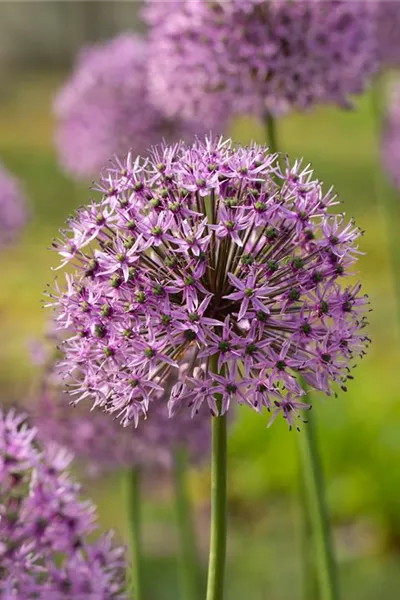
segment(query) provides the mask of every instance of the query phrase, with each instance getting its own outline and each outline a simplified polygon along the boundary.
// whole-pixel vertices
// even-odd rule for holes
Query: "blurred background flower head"
[[[22,183],[0,163],[0,249],[7,245],[16,241],[21,231],[28,219],[28,208]]]
[[[171,142],[191,138],[206,131],[202,122],[194,115],[190,121],[183,121],[178,114],[173,118],[166,117],[161,110],[150,104],[148,90],[148,45],[146,40],[138,35],[125,33],[111,40],[84,48],[80,53],[73,72],[56,97],[54,105],[55,115],[58,123],[56,141],[61,163],[66,170],[77,177],[94,178],[112,157],[125,155],[130,150],[135,154],[145,154],[150,147],[163,139]]]
[[[388,105],[386,110],[384,126],[382,132],[381,148],[382,160],[382,164],[385,171],[397,189],[400,190],[400,170],[399,166],[400,162],[400,80],[394,81],[388,94]]]
[[[72,457],[62,448],[53,444],[43,446],[35,430],[27,424],[25,415],[10,411],[6,412],[0,411],[0,493],[1,507],[0,530],[1,537],[0,548],[1,569],[0,590],[2,597],[22,599],[30,597],[59,600],[86,595],[91,595],[99,600],[124,600],[125,596],[124,549],[113,546],[112,534],[105,534],[92,541],[89,536],[98,529],[97,518],[94,506],[89,502],[80,498],[80,487],[69,476],[67,471]]]
[[[332,103],[344,107],[350,106],[352,95],[362,93],[369,84],[377,66],[373,26],[369,8],[364,2],[302,0],[298,3],[287,0],[273,0],[267,3],[256,0],[218,1],[214,2],[182,0],[172,2],[153,2],[149,0],[144,11],[145,20],[152,25],[149,46],[149,66],[151,77],[151,93],[154,102],[172,115],[182,114],[190,118],[200,114],[204,120],[218,113],[220,107],[232,107],[235,114],[248,113],[263,116],[266,111],[278,115],[289,110],[306,109],[321,103]]]

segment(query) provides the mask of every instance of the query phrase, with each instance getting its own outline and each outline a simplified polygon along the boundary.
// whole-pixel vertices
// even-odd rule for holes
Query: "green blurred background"
[[[316,175],[327,187],[334,185],[346,211],[366,232],[360,247],[366,253],[359,262],[360,277],[371,300],[370,333],[373,340],[369,354],[359,366],[347,393],[335,398],[314,397],[319,440],[326,477],[328,499],[341,571],[344,600],[400,597],[400,396],[397,312],[389,251],[389,234],[376,192],[378,187],[388,200],[393,231],[400,225],[398,198],[380,171],[377,125],[373,116],[371,94],[358,100],[352,113],[326,108],[304,115],[292,115],[278,122],[279,147],[293,158],[303,157],[312,163]],[[1,2],[0,7],[0,160],[23,180],[30,201],[32,218],[19,243],[0,256],[0,381],[2,402],[19,402],[28,397],[34,375],[26,348],[30,339],[43,336],[47,317],[41,307],[44,287],[55,277],[51,270],[58,258],[47,248],[70,212],[90,197],[89,184],[76,183],[62,173],[53,150],[52,98],[67,74],[68,67],[80,44],[107,37],[129,25],[136,27],[137,4],[128,2]],[[242,408],[231,425],[229,441],[229,532],[228,600],[295,600],[301,596],[301,531],[299,515],[296,431],[289,433],[283,419],[267,430],[267,419]],[[167,475],[146,480],[144,497],[147,600],[177,599],[176,540],[171,484]],[[84,481],[87,491],[98,503],[103,526],[115,528],[126,539],[126,523],[121,473],[108,480]],[[205,571],[208,539],[208,499],[209,477],[207,466],[191,475],[190,481],[202,561]],[[231,134],[236,141],[266,141],[261,125],[245,119],[232,125]],[[64,50],[55,28],[63,32]]]

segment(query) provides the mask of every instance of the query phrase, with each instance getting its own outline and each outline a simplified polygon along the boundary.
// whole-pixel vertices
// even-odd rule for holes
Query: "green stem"
[[[143,596],[142,583],[142,548],[141,525],[140,494],[140,469],[134,468],[128,473],[127,487],[128,509],[130,533],[130,544],[132,571],[132,597],[136,600],[142,600]]]
[[[375,165],[373,169],[373,183],[375,199],[379,210],[384,220],[387,236],[397,311],[397,335],[398,333],[400,318],[400,258],[398,236],[398,229],[397,225],[399,216],[398,199],[393,192],[382,172],[380,165],[380,160],[379,150],[381,142],[382,129],[384,117],[384,107],[383,103],[384,93],[384,75],[377,76],[371,91],[372,119],[373,120],[375,144]]]
[[[317,443],[314,428],[313,417],[310,412],[307,416],[308,423],[298,435],[302,473],[304,482],[305,497],[314,548],[315,560],[321,600],[339,600],[339,590],[337,572],[329,523],[328,513],[325,499],[323,474],[318,452]]]
[[[212,446],[211,469],[211,512],[210,545],[207,591],[207,600],[223,600],[224,595],[227,531],[227,472],[226,468],[227,460],[227,426],[226,415],[212,417]],[[213,372],[218,372],[217,364],[218,354],[210,358]],[[221,405],[221,398],[217,396],[217,405],[220,411]]]
[[[314,554],[312,547],[311,526],[308,511],[308,507],[306,497],[303,474],[300,472],[300,512],[301,544],[300,551],[302,570],[302,596],[303,600],[319,600],[317,575],[315,567]]]
[[[199,600],[199,587],[198,568],[195,541],[195,537],[186,480],[187,464],[187,457],[185,452],[177,450],[174,457],[174,474],[176,509],[176,514],[179,538],[180,564],[180,572],[182,592],[182,598],[185,600]]]
[[[267,111],[264,116],[264,122],[267,141],[270,152],[273,153],[277,152],[278,145],[277,140],[277,134],[276,121],[272,115]]]

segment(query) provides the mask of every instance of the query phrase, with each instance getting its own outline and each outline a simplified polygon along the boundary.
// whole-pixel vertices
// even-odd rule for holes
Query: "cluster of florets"
[[[266,111],[274,113],[289,109],[305,109],[317,103],[332,103],[348,106],[351,95],[362,93],[376,68],[375,46],[371,13],[364,3],[332,0],[274,0],[267,2],[259,0],[208,1],[176,0],[172,2],[153,2],[149,0],[144,15],[150,26],[150,82],[153,100],[170,115],[199,116],[206,119],[215,113],[215,106],[263,115]]]
[[[397,81],[392,87],[390,92],[385,120],[382,133],[381,149],[382,161],[383,167],[397,189],[400,189],[400,171],[399,167],[400,153],[400,81]]]
[[[77,402],[85,398],[127,420],[134,420],[151,405],[151,398],[163,389],[166,379],[183,363],[187,364],[186,376],[173,387],[169,402],[172,414],[181,405],[189,406],[194,415],[205,402],[214,415],[226,412],[232,401],[281,414],[291,423],[299,408],[304,408],[301,379],[314,388],[330,394],[333,381],[344,388],[354,357],[363,355],[367,340],[363,332],[367,301],[358,283],[345,288],[340,284],[358,257],[357,239],[362,232],[342,214],[329,214],[329,208],[338,202],[330,190],[325,194],[309,167],[271,153],[263,146],[234,147],[230,140],[208,139],[193,144],[157,147],[147,160],[129,158],[104,172],[99,188],[103,199],[80,210],[61,239],[53,243],[69,270],[66,287],[57,288],[53,295],[59,326],[72,332],[62,346],[64,358],[59,365],[72,381],[71,391]]]
[[[400,39],[399,35],[400,29],[400,3],[396,0],[379,0],[371,2],[371,0],[364,0],[372,8],[375,20],[376,49],[380,67],[383,68],[398,67],[400,64]]]
[[[138,466],[146,470],[172,468],[176,451],[184,451],[191,462],[196,464],[202,461],[209,453],[210,441],[210,431],[209,412],[203,409],[193,420],[187,411],[180,411],[174,420],[170,422],[167,401],[173,385],[178,381],[179,373],[172,373],[162,393],[157,390],[148,409],[147,418],[138,429],[131,427],[121,427],[119,420],[110,418],[97,406],[93,411],[85,402],[73,407],[68,403],[62,389],[66,382],[60,380],[56,367],[56,354],[49,352],[43,344],[40,353],[46,362],[36,400],[33,404],[33,418],[43,440],[57,442],[72,451],[75,457],[87,467],[89,474],[97,475],[120,468],[130,468]],[[59,336],[51,335],[53,342],[60,343]],[[130,424],[128,419],[125,424]]]
[[[59,600],[82,600],[89,597],[98,600],[122,599],[126,597],[124,593],[124,553],[122,549],[113,547],[111,534],[105,534],[94,541],[88,539],[97,529],[95,509],[90,502],[79,499],[79,486],[70,479],[66,469],[70,462],[70,456],[63,450],[56,446],[41,447],[35,430],[26,425],[25,416],[19,416],[12,412],[0,414],[0,598]]]
[[[7,171],[0,163],[0,248],[14,241],[27,221],[27,209],[25,197],[21,186],[18,180]]]
[[[145,153],[149,147],[163,139],[173,141],[183,138],[192,138],[194,134],[207,132],[195,119],[185,123],[178,115],[175,119],[166,118],[160,110],[151,105],[148,96],[147,44],[141,37],[131,34],[124,34],[112,40],[83,50],[73,73],[56,98],[55,111],[58,122],[56,140],[61,162],[66,170],[79,177],[93,177],[115,155],[125,155],[131,148],[136,153]]]

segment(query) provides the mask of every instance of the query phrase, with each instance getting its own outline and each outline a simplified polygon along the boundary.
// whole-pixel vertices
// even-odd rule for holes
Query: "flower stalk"
[[[187,454],[181,450],[176,450],[174,458],[174,475],[175,493],[176,515],[178,528],[179,542],[180,576],[181,582],[182,598],[185,600],[199,600],[199,579],[194,529],[190,506],[190,501],[188,495],[186,475],[188,463]]]
[[[267,143],[270,152],[273,153],[277,152],[278,150],[276,121],[269,111],[265,111],[264,122]]]
[[[315,562],[320,594],[320,600],[339,600],[339,587],[332,539],[330,530],[328,513],[325,496],[323,474],[318,452],[315,430],[315,424],[309,410],[307,422],[298,437],[300,462],[304,485],[305,506],[308,514],[304,513],[304,520],[308,519],[309,521],[314,550]]]
[[[312,536],[311,525],[308,512],[308,508],[303,473],[299,472],[299,483],[300,487],[299,491],[300,507],[300,541],[299,548],[301,559],[302,585],[302,596],[303,600],[318,600],[319,596],[318,584],[314,558],[314,553],[312,545]]]
[[[227,458],[227,419],[226,414],[212,417],[212,446],[211,469],[211,513],[210,546],[208,580],[206,600],[223,600],[224,591],[227,533],[227,472],[226,468]],[[218,371],[217,363],[218,355],[213,355],[210,360],[212,372]],[[218,410],[221,410],[222,401],[219,393],[216,397]]]
[[[136,600],[143,600],[142,564],[142,542],[141,519],[140,489],[141,474],[139,468],[132,468],[128,475],[127,484],[127,495],[130,535],[130,543],[132,574],[132,597]]]

